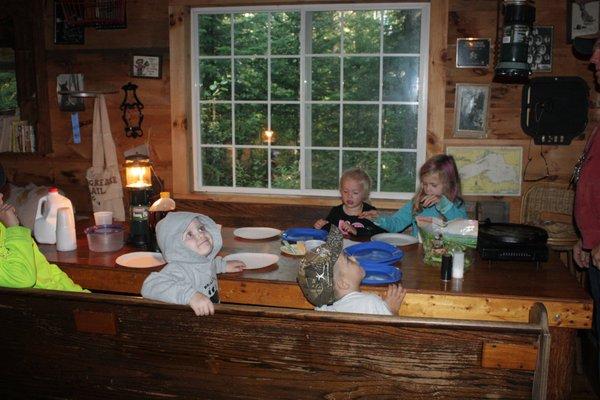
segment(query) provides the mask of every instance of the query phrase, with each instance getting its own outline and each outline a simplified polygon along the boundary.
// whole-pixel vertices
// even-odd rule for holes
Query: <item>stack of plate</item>
[[[361,284],[372,285],[385,284],[399,281],[402,276],[401,271],[393,265],[401,260],[404,254],[402,250],[398,249],[394,246],[384,242],[376,241],[372,241],[349,246],[344,250],[347,255],[354,257],[365,271],[366,275]]]

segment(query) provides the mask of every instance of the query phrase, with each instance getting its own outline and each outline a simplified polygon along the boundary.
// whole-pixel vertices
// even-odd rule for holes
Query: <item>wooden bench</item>
[[[218,305],[215,316],[195,317],[189,308],[150,301],[137,297],[94,294],[78,294],[37,290],[0,289],[0,350],[2,358],[0,394],[5,398],[108,398],[314,399],[383,398],[403,399],[479,399],[484,398],[545,399],[549,341],[546,311],[539,302],[532,310],[529,324],[487,322],[327,313],[303,310],[235,305]]]

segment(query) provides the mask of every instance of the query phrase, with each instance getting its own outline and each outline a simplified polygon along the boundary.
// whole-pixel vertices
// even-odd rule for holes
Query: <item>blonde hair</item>
[[[341,191],[344,181],[350,179],[360,183],[363,189],[363,201],[367,200],[369,199],[372,183],[371,179],[367,172],[362,169],[358,167],[354,167],[343,172],[339,182],[339,187]]]

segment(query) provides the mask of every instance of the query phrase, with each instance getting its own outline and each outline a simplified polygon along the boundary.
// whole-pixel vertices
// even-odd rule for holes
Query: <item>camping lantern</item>
[[[131,221],[129,242],[136,247],[147,248],[150,243],[150,234],[148,220],[148,209],[153,191],[152,182],[152,165],[150,161],[146,156],[137,155],[127,157],[125,162],[126,182],[126,187],[130,193],[130,219]]]

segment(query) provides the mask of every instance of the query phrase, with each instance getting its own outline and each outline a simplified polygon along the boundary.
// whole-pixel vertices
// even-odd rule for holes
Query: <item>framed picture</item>
[[[600,1],[580,0],[567,0],[567,43],[572,43],[572,39],[579,36],[595,34],[600,31],[599,19],[600,13]]]
[[[487,117],[490,93],[490,86],[485,84],[456,84],[455,105],[454,137],[481,138],[486,136],[487,124]]]
[[[461,194],[466,195],[507,196],[520,196],[521,192],[523,156],[523,150],[521,146],[448,146],[445,153],[454,157],[461,180]]]
[[[78,97],[73,97],[63,93],[68,92],[84,91],[84,78],[83,74],[61,74],[57,76],[57,93],[59,110],[64,111],[81,111],[85,110],[84,98]]]
[[[63,10],[60,4],[55,1],[54,4],[54,44],[84,44],[85,40],[85,27],[73,27],[66,24]]]
[[[532,32],[529,38],[528,58],[528,62],[531,66],[532,71],[551,72],[552,68],[553,31],[553,26],[534,26]]]
[[[488,68],[490,61],[491,39],[473,38],[458,38],[456,48],[456,68]]]
[[[132,55],[132,76],[140,78],[146,78],[161,79],[161,67],[162,57],[157,55]]]

